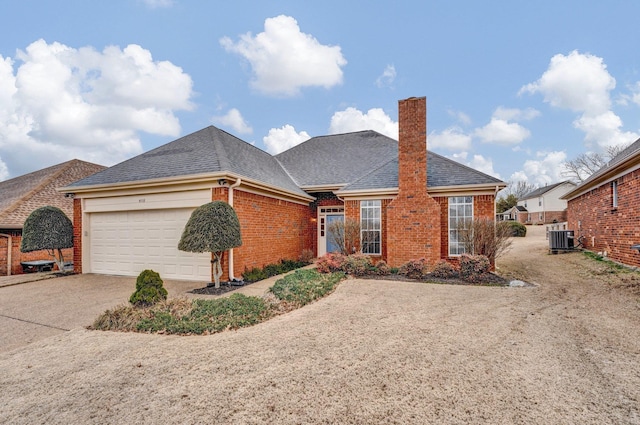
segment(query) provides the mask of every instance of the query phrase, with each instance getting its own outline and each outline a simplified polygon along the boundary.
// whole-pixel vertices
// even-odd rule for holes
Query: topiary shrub
[[[51,206],[45,206],[32,211],[24,222],[22,234],[20,250],[24,253],[41,250],[47,250],[56,263],[60,272],[64,272],[64,260],[62,249],[73,248],[73,225],[70,219],[59,208]]]
[[[460,256],[459,264],[460,262],[460,277],[465,280],[473,283],[482,281],[488,274],[490,270],[490,263],[488,258],[483,255],[472,255],[464,254]]]
[[[526,235],[527,230],[525,225],[519,222],[515,221],[506,221],[507,225],[510,229],[513,237],[525,237]]]
[[[158,273],[152,270],[144,270],[138,275],[136,282],[136,290],[130,297],[130,303],[138,307],[143,307],[152,305],[167,298],[167,292],[163,285],[163,281]]]
[[[317,264],[317,270],[322,273],[330,273],[340,271],[343,269],[343,265],[347,257],[337,252],[332,252],[334,253],[329,253],[318,259]]]
[[[412,279],[420,279],[424,277],[428,272],[427,262],[425,258],[421,258],[416,260],[411,260],[400,267],[397,274],[405,276]]]
[[[439,278],[453,278],[458,276],[458,270],[450,263],[444,260],[440,260],[435,266],[431,274],[433,276]]]

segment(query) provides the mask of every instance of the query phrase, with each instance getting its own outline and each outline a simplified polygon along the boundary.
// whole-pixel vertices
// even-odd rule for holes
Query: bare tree
[[[360,247],[360,224],[354,219],[346,218],[348,219],[334,221],[330,223],[327,229],[327,236],[332,243],[338,247],[343,255],[350,255],[359,251]]]
[[[512,243],[512,231],[510,225],[506,222],[496,222],[490,219],[476,218],[472,220],[459,221],[456,227],[458,237],[458,241],[463,243],[467,253],[477,255],[484,255],[493,263],[496,259],[510,248]]]
[[[582,182],[605,165],[609,161],[612,159],[625,149],[629,144],[624,145],[612,145],[607,147],[604,153],[591,152],[579,154],[576,158],[566,161],[562,164],[563,168],[562,175],[576,182]]]
[[[514,180],[508,182],[508,184],[506,188],[499,192],[499,196],[500,198],[504,197],[506,199],[510,195],[514,195],[517,201],[522,198],[527,194],[532,191],[538,188],[536,185],[525,181],[512,181]]]

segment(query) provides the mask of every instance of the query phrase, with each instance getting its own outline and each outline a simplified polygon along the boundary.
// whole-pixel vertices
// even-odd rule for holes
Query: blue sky
[[[640,2],[526,1],[324,1],[320,2],[278,1],[115,0],[108,2],[23,0],[0,2],[0,16],[4,17],[0,40],[0,181],[76,157],[108,166],[212,124],[273,154],[313,136],[372,129],[397,138],[397,100],[413,96],[427,96],[428,149],[506,180],[523,180],[540,185],[561,180],[562,162],[586,151],[600,152],[609,145],[627,144],[640,137],[640,57],[636,50],[640,29],[635,21],[640,14]]]

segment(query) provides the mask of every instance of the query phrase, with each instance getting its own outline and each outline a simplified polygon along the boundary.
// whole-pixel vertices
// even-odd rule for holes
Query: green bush
[[[248,282],[254,282],[285,273],[308,265],[308,263],[302,261],[282,259],[278,264],[269,264],[261,268],[245,269],[242,275],[243,279]]]
[[[286,276],[279,280],[270,288],[270,292],[274,294],[279,300],[298,306],[303,306],[313,301],[326,295],[334,290],[336,286],[344,277],[344,273],[340,273],[322,274],[315,270],[298,270],[293,273]]]
[[[138,275],[136,282],[136,290],[130,297],[130,303],[138,307],[149,306],[166,299],[168,294],[166,290],[163,286],[163,282],[158,273],[152,270],[144,270]]]
[[[174,334],[192,334],[215,333],[230,329],[231,330],[253,325],[262,322],[272,315],[269,307],[262,298],[237,293],[228,297],[211,300],[194,300],[192,308],[189,313],[183,316],[174,314],[170,311],[162,309],[151,312],[151,317],[142,319],[137,325],[136,330],[143,332],[164,332]]]
[[[525,237],[526,235],[527,230],[525,225],[519,222],[515,221],[506,221],[507,225],[510,229],[513,237]]]
[[[388,266],[388,265],[383,259],[375,264],[374,268],[372,272],[372,273],[377,275],[380,276],[387,276],[391,274],[392,272],[392,268]]]
[[[247,282],[255,282],[268,278],[268,277],[264,270],[260,268],[255,267],[251,269],[245,269],[245,270],[242,274],[243,280]]]

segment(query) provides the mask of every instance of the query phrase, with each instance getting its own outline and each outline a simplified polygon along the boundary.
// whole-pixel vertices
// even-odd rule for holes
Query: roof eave
[[[586,182],[578,186],[561,197],[559,198],[566,200],[570,200],[576,198],[593,189],[600,186],[605,183],[616,178],[620,174],[626,174],[640,168],[640,153],[631,156],[625,160],[617,164],[591,180]]]
[[[219,172],[215,173],[211,173],[174,177],[142,180],[131,182],[123,182],[106,184],[79,186],[69,186],[55,189],[63,193],[72,193],[77,195],[106,193],[116,190],[132,190],[153,187],[167,187],[179,185],[205,183],[216,180],[227,179],[234,181],[241,179],[244,185],[283,196],[292,198],[300,201],[311,202],[316,199],[309,195],[298,193],[279,187],[274,186],[233,173],[225,172]]]

